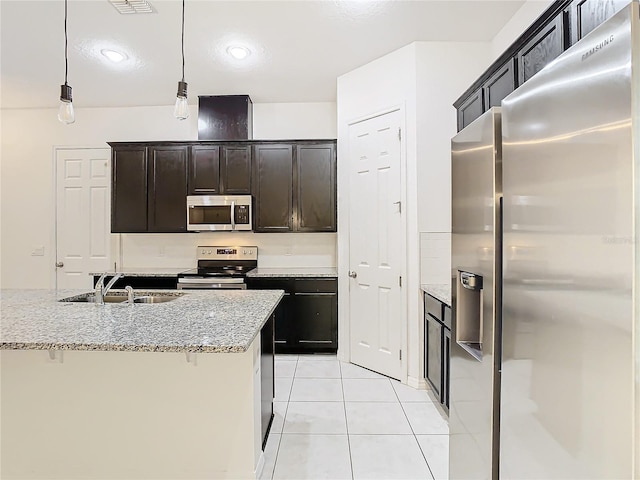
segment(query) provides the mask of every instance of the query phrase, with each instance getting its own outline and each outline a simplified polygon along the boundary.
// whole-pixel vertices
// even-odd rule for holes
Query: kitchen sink
[[[164,303],[175,300],[179,297],[174,295],[172,296],[162,296],[144,295],[146,296],[134,297],[134,303],[143,303],[147,304],[158,303]]]
[[[142,303],[147,304],[160,303],[164,303],[175,300],[183,295],[183,293],[177,293],[151,292],[145,291],[135,295],[134,298],[134,303]],[[60,302],[83,303],[96,303],[95,291],[61,299]],[[104,303],[107,304],[119,303],[126,304],[128,299],[126,292],[113,292],[113,293],[104,297]]]

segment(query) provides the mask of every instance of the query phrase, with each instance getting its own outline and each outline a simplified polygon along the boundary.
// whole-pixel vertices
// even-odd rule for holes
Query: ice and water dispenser
[[[482,360],[483,317],[483,276],[465,271],[457,270],[456,295],[457,299],[456,312],[456,341],[461,347],[475,358],[480,361]]]

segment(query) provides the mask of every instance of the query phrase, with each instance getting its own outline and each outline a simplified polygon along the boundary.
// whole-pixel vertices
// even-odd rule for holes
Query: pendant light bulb
[[[75,114],[72,99],[72,87],[68,85],[68,48],[67,25],[67,0],[65,0],[64,7],[64,27],[65,49],[65,82],[61,86],[60,103],[58,113],[58,120],[65,124],[71,124],[75,122]]]
[[[66,84],[61,85],[61,89],[60,102],[58,113],[58,120],[65,124],[71,124],[75,122],[75,114],[73,105],[72,100],[72,87]]]
[[[176,101],[174,109],[174,115],[177,119],[182,120],[186,120],[189,116],[189,111],[187,99],[187,83],[183,81],[178,81],[178,89]]]
[[[184,29],[185,7],[185,0],[182,0],[182,12],[181,35],[182,63],[182,79],[178,83],[177,97],[174,109],[174,116],[179,120],[186,120],[189,116],[189,112],[187,98],[187,84],[185,81],[184,69],[185,71],[184,40]]]

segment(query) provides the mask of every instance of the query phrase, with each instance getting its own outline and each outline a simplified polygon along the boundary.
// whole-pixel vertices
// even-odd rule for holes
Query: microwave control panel
[[[238,224],[248,224],[249,222],[249,207],[245,205],[237,205],[235,209],[235,223]]]

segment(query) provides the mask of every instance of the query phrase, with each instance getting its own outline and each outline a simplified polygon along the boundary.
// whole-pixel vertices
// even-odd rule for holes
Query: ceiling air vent
[[[145,0],[109,0],[109,2],[117,9],[119,13],[124,14],[136,14],[151,13],[155,13],[155,10],[149,2]]]

